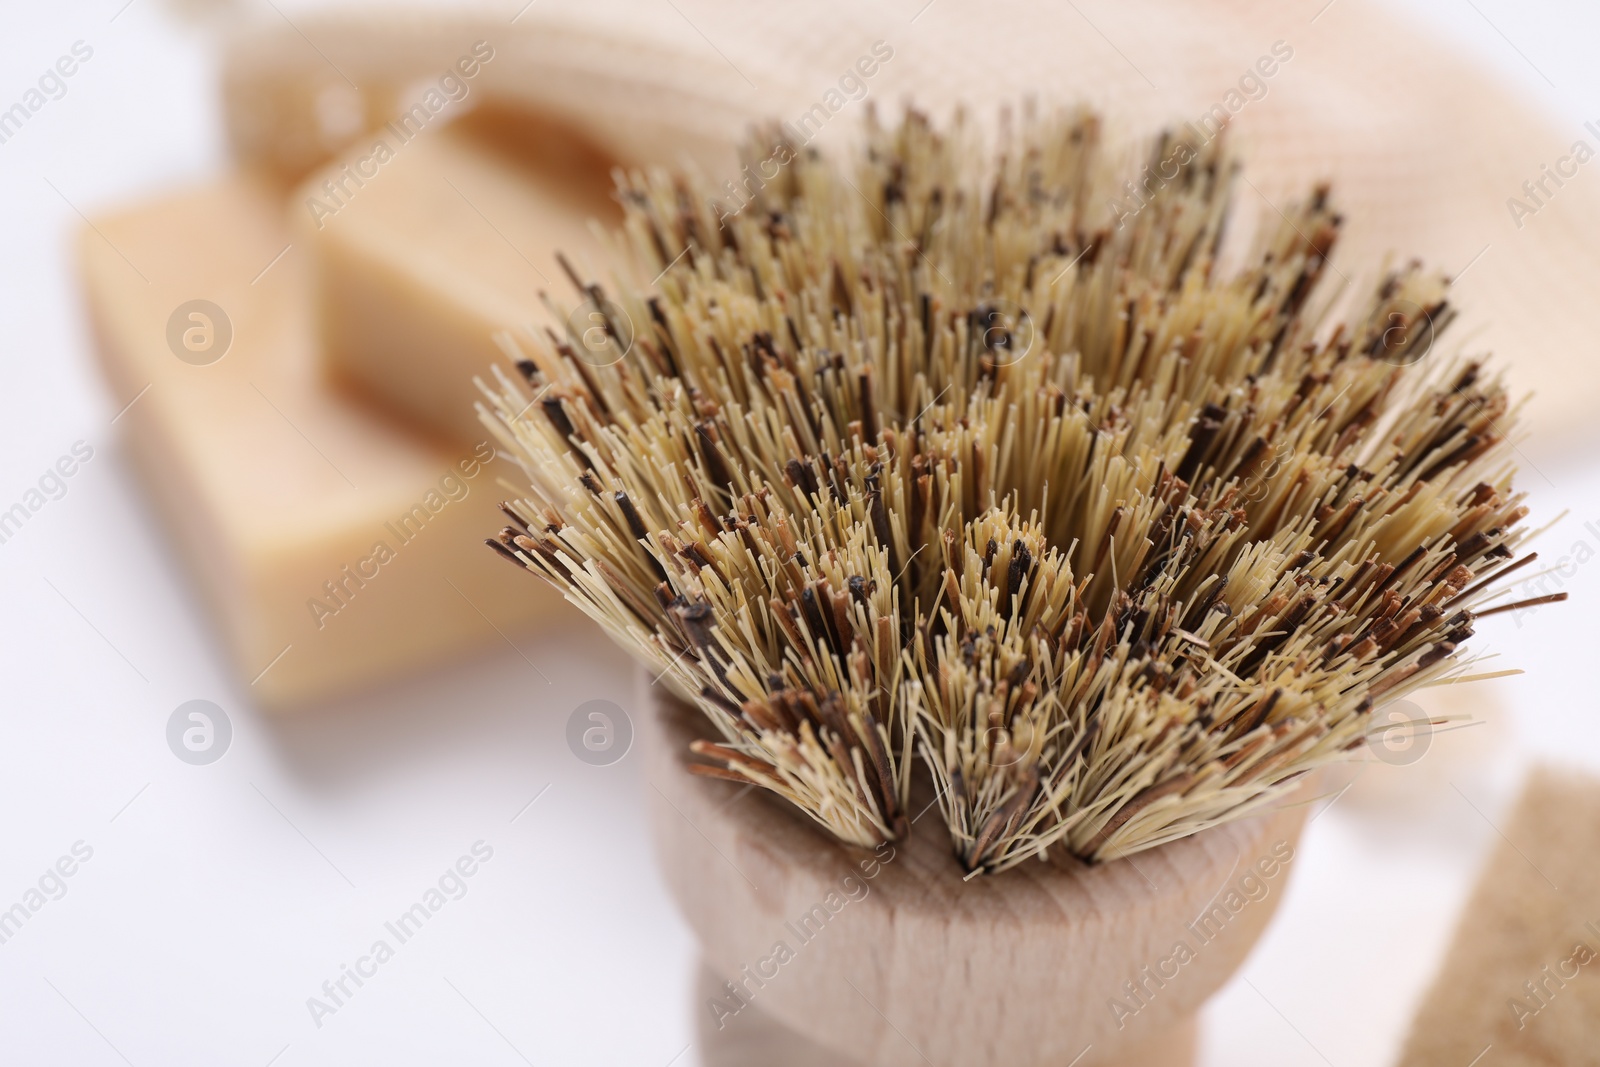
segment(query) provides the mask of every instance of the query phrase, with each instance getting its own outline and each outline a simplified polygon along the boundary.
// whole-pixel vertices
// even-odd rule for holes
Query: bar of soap
[[[98,220],[80,236],[81,268],[102,364],[117,404],[131,404],[117,419],[128,449],[223,634],[240,676],[265,708],[284,709],[306,704],[464,649],[501,642],[543,620],[576,621],[552,591],[516,572],[482,543],[500,526],[497,464],[487,443],[440,448],[418,440],[326,388],[317,363],[304,248],[292,242],[281,195],[253,179],[239,176]]]
[[[538,296],[547,291],[574,307],[580,298],[554,258],[562,250],[575,264],[599,251],[587,222],[592,217],[612,224],[621,216],[611,196],[610,160],[556,125],[534,134],[526,115],[511,123],[491,110],[470,115],[447,127],[391,123],[301,186],[291,199],[291,213],[315,262],[317,318],[327,369],[338,384],[438,440],[464,444],[483,438],[473,377],[506,358],[494,336],[550,320]]]
[[[1511,818],[1501,825],[1501,839],[1469,901],[1438,976],[1415,1019],[1401,1061],[1402,1067],[1463,1067],[1475,1063],[1500,1067],[1600,1063],[1600,944],[1600,780],[1575,773],[1536,768]]]

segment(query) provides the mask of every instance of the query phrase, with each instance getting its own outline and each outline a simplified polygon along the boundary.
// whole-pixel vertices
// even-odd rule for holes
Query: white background
[[[632,705],[632,670],[621,655],[580,633],[522,645],[549,684],[509,649],[390,686],[293,721],[263,721],[226,665],[193,589],[132,478],[109,421],[117,410],[93,368],[67,242],[86,215],[222,169],[212,39],[155,0],[5,6],[0,15],[0,100],[9,105],[76,39],[92,43],[95,58],[0,153],[0,375],[0,501],[12,502],[80,438],[96,456],[0,553],[0,910],[10,905],[79,839],[94,849],[66,892],[0,948],[0,1062],[100,1065],[427,1063],[689,1064],[692,946],[653,869],[636,756],[598,770],[577,762],[562,740],[567,714],[589,698]],[[1373,775],[1309,827],[1279,916],[1243,973],[1208,1009],[1207,1063],[1360,1067],[1390,1062],[1523,770],[1532,758],[1600,766],[1587,603],[1600,583],[1600,565],[1568,582],[1579,604],[1481,624],[1484,640],[1529,675],[1495,684],[1501,707],[1483,727],[1442,737],[1407,781]],[[1403,6],[1574,126],[1600,115],[1600,78],[1591,55],[1600,16],[1575,2],[1409,0]],[[453,902],[319,1030],[305,1004],[478,839],[495,849],[463,899]],[[1546,544],[1558,556],[1600,515],[1600,466],[1594,454],[1555,456],[1524,445],[1536,520],[1574,511]],[[218,764],[196,768],[177,761],[165,746],[164,723],[180,702],[212,699],[232,716],[233,746]]]

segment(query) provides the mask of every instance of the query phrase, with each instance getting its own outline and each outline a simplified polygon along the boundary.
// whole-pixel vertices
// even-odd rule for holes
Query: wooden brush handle
[[[692,776],[681,767],[690,738],[703,732],[699,712],[648,684],[638,707],[656,710],[641,716],[658,852],[667,882],[697,936],[710,977],[695,1003],[708,1064],[747,1062],[747,1044],[772,1044],[772,1062],[804,1064],[812,1046],[826,1051],[826,1062],[866,1065],[1052,1067],[1099,1064],[1186,1064],[1192,1061],[1194,1013],[1233,974],[1281,899],[1305,807],[1286,807],[1119,860],[1088,868],[1064,855],[992,876],[963,880],[934,807],[919,819],[909,839],[875,853],[839,845],[790,808],[758,790]],[[921,812],[932,798],[912,796],[911,812]]]
[[[706,1011],[697,1016],[696,1044],[703,1067],[750,1067],[751,1063],[771,1067],[871,1067],[864,1061],[844,1061],[832,1050],[789,1028],[753,1004],[738,1016],[738,1025],[719,1028]],[[1063,1061],[1060,1067],[1143,1067],[1193,1067],[1198,1045],[1198,1022],[1192,1015],[1189,1020],[1107,1057],[1094,1057],[1092,1048],[1079,1062]],[[702,962],[696,984],[696,1006],[701,1006],[721,994],[723,979]]]

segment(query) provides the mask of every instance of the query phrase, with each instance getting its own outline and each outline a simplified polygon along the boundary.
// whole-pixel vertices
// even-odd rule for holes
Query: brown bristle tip
[[[1325,188],[1261,215],[1248,248],[1227,242],[1237,166],[1223,141],[1161,140],[1157,166],[1125,181],[1090,112],[1029,118],[988,150],[960,118],[943,130],[912,110],[890,127],[868,118],[864,150],[842,167],[820,152],[790,153],[773,177],[731,194],[695,177],[656,171],[623,176],[624,233],[633,255],[606,313],[636,332],[620,360],[585,362],[555,337],[531,337],[551,391],[540,404],[510,375],[489,391],[502,450],[520,461],[530,486],[512,514],[547,518],[540,543],[512,531],[532,566],[707,717],[719,741],[700,743],[694,773],[752,783],[781,795],[844,842],[869,847],[906,833],[913,776],[930,780],[955,853],[968,871],[998,872],[1057,848],[1091,860],[1128,855],[1252,812],[1295,789],[1305,772],[1360,752],[1376,705],[1462,674],[1469,620],[1554,599],[1488,607],[1524,534],[1522,495],[1513,488],[1515,410],[1499,377],[1443,349],[1446,280],[1413,264],[1392,272],[1346,315],[1325,276],[1341,224]]]

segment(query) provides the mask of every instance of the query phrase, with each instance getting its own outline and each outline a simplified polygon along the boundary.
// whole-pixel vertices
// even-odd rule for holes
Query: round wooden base
[[[1273,913],[1284,890],[1305,810],[1300,804],[1217,828],[1125,859],[1089,867],[1065,855],[965,881],[934,809],[918,819],[908,840],[871,851],[839,845],[798,813],[762,791],[689,775],[682,766],[690,738],[705,733],[699,712],[646,682],[639,722],[659,861],[680,908],[701,941],[704,974],[694,1005],[707,1065],[823,1063],[872,1067],[1084,1067],[1188,1065],[1193,1061],[1195,1011],[1235,971]],[[915,815],[932,796],[911,804]]]

